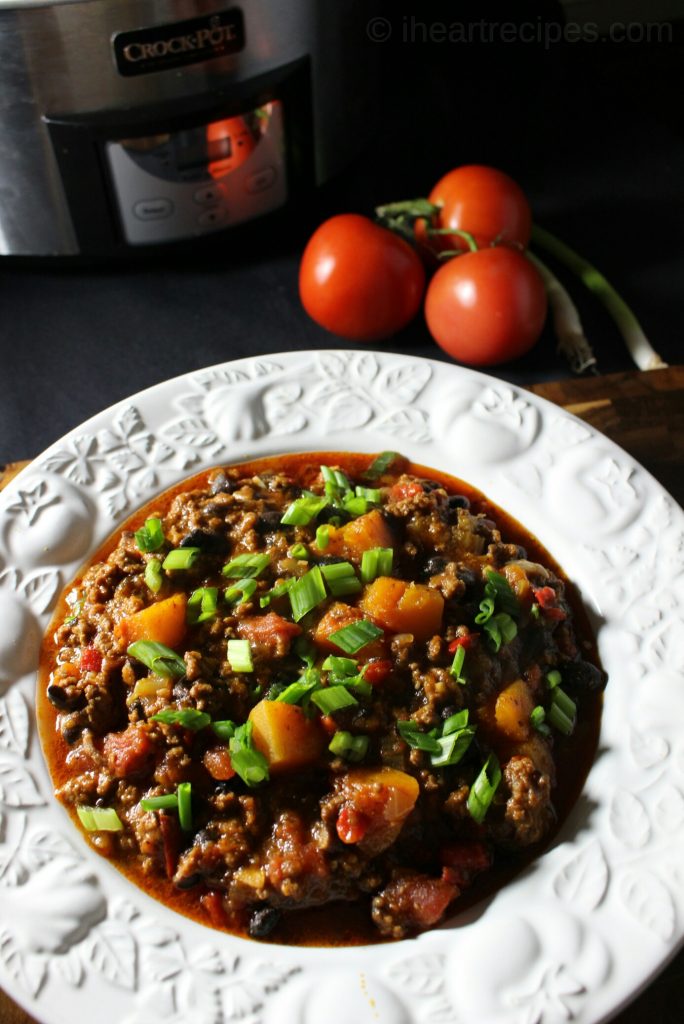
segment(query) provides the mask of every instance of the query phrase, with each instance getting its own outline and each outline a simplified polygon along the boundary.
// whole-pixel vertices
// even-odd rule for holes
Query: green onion
[[[364,735],[354,736],[350,733],[345,731],[338,731],[334,735],[328,747],[329,751],[335,755],[342,757],[349,761],[356,762],[362,761],[367,752],[369,744],[369,737]]]
[[[358,704],[357,700],[348,690],[345,686],[339,685],[335,685],[312,692],[311,698],[312,702],[319,708],[323,715],[327,715],[343,708]]]
[[[492,616],[494,612],[495,603],[493,598],[485,597],[479,604],[480,612],[476,615],[474,620],[476,624],[481,625],[485,624]]]
[[[402,457],[399,453],[392,451],[385,451],[376,456],[363,475],[367,479],[375,480],[381,478],[395,461]]]
[[[530,609],[530,617],[536,621],[540,621],[539,620],[541,616],[541,612],[540,608],[538,604],[534,603]]]
[[[163,584],[163,576],[161,563],[158,558],[152,558],[147,563],[145,568],[144,577],[145,582],[149,589],[155,594],[159,592]]]
[[[357,579],[354,568],[348,561],[329,565],[324,565],[320,567],[324,578],[332,595],[338,597],[360,592],[362,588],[361,582]]]
[[[485,587],[485,593],[490,597],[494,598],[497,609],[512,616],[518,616],[520,609],[516,595],[505,576],[492,570],[486,570],[486,576],[488,581]]]
[[[322,670],[332,673],[335,677],[352,676],[358,672],[358,664],[355,659],[345,658],[333,655],[329,655],[324,661],[321,666]]]
[[[549,688],[552,689],[556,688],[560,684],[562,680],[561,673],[557,670],[553,670],[548,672],[546,676],[546,680]]]
[[[401,720],[397,722],[397,729],[400,735],[410,747],[428,752],[437,755],[441,754],[442,749],[436,736],[420,732],[418,724],[411,720]]]
[[[309,556],[309,551],[306,545],[302,543],[297,543],[291,547],[288,553],[288,556],[299,560],[308,560]]]
[[[517,625],[510,615],[506,613],[498,613],[483,625],[483,629],[487,637],[489,643],[496,654],[499,651],[502,645],[510,643],[517,636]]]
[[[536,705],[530,714],[530,723],[536,731],[543,735],[547,736],[551,733],[549,727],[546,723],[546,713],[544,709],[541,705]]]
[[[380,576],[389,576],[392,570],[393,556],[393,549],[378,547],[365,550],[362,556],[361,569],[361,577],[364,583],[369,583]]]
[[[189,598],[187,604],[187,620],[190,625],[199,624],[215,617],[217,611],[218,595],[218,588],[199,588],[192,593]]]
[[[200,554],[200,549],[197,547],[185,547],[171,550],[167,555],[162,564],[163,570],[186,570],[192,567],[196,562]]]
[[[221,740],[227,743],[235,733],[236,727],[235,725],[230,719],[211,722],[211,728],[214,734]]]
[[[472,818],[478,823],[482,823],[492,802],[497,789],[501,781],[501,772],[498,760],[494,754],[490,753],[482,769],[470,788],[467,803],[468,810]]]
[[[330,534],[330,528],[328,524],[318,526],[316,531],[315,540],[316,546],[321,550],[325,550],[329,544]]]
[[[252,722],[248,721],[242,725],[237,727],[229,742],[229,747],[231,763],[234,770],[250,788],[268,780],[269,776],[269,768],[267,758],[259,751],[254,749],[252,736],[253,728]]]
[[[193,731],[198,731],[204,728],[210,724],[211,718],[209,714],[198,710],[194,708],[177,709],[165,709],[154,715],[149,720],[161,722],[168,725],[179,725],[184,728]]]
[[[250,599],[256,590],[257,586],[256,580],[252,578],[245,578],[238,581],[233,585],[224,591],[224,598],[228,604],[244,603]]]
[[[230,639],[227,644],[227,656],[232,672],[254,672],[254,668],[249,641],[245,639]]]
[[[355,493],[356,497],[365,498],[369,503],[380,504],[381,502],[381,491],[377,488],[369,488],[361,486],[355,486]]]
[[[301,635],[295,639],[294,648],[294,653],[306,664],[308,668],[312,668],[315,663],[317,654],[316,649],[311,641],[305,635]]]
[[[139,550],[146,553],[159,550],[164,543],[165,538],[163,533],[161,520],[158,518],[148,518],[143,527],[137,530],[134,535]]]
[[[113,832],[122,831],[124,826],[114,808],[104,808],[85,806],[76,807],[78,817],[85,830],[89,832],[102,831]]]
[[[384,635],[382,630],[369,621],[363,619],[346,626],[330,634],[328,638],[333,644],[348,654],[355,654],[370,643]]]
[[[571,735],[574,730],[577,710],[576,704],[560,687],[556,687],[553,691],[552,701],[547,714],[547,720],[553,727],[557,729],[565,735]]]
[[[344,496],[343,501],[343,507],[346,512],[353,517],[358,517],[366,513],[368,509],[368,503],[365,498],[355,496],[350,493]]]
[[[267,554],[255,554],[245,553],[237,556],[224,566],[222,570],[223,575],[230,578],[257,578],[261,573],[270,563],[270,556]]]
[[[323,497],[311,494],[307,494],[292,502],[279,522],[284,525],[308,525],[322,510],[328,503],[327,497]]]
[[[84,604],[84,599],[79,599],[71,605],[71,610],[72,614],[68,616],[64,619],[64,625],[71,625],[77,621]]]
[[[465,661],[466,653],[465,647],[461,645],[462,646],[457,647],[452,664],[449,670],[450,674],[456,678],[457,682],[463,685],[467,682],[462,674],[463,666]]]
[[[151,811],[173,809],[177,809],[178,805],[178,797],[176,793],[141,799],[140,804],[141,808],[146,811]]]
[[[186,667],[184,660],[170,648],[158,642],[146,640],[139,640],[130,645],[127,650],[127,655],[141,662],[155,674],[167,678],[179,678],[185,675]]]
[[[269,606],[272,600],[282,597],[288,593],[295,580],[293,577],[280,583],[260,597],[260,607],[264,608]]]
[[[433,767],[443,767],[455,765],[459,763],[467,751],[475,734],[475,727],[466,727],[442,736],[437,741],[441,750],[440,754],[431,756],[431,763]]]
[[[444,721],[442,728],[442,736],[446,736],[464,729],[469,726],[469,712],[467,708],[452,715]]]
[[[321,572],[319,566],[315,566],[293,583],[289,590],[289,597],[294,621],[297,622],[326,598],[326,591]]]
[[[192,791],[190,782],[183,782],[178,785],[177,790],[178,810],[179,822],[182,830],[188,832],[192,831],[193,827],[192,810]]]
[[[277,695],[275,699],[279,702],[294,704],[299,704],[315,690],[320,686],[320,674],[314,670],[308,670],[305,674],[304,678],[289,685]]]

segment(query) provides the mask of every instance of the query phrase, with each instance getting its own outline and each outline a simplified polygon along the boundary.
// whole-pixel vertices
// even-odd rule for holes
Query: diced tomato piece
[[[533,588],[534,596],[546,617],[552,620],[561,621],[567,618],[565,611],[556,605],[557,599],[556,591],[551,586],[547,586],[540,588]]]
[[[262,649],[261,653],[270,657],[284,657],[289,651],[291,640],[302,633],[302,628],[298,625],[285,619],[275,612],[272,611],[264,615],[246,617],[239,622],[237,627],[240,637],[247,639],[251,643]]]
[[[228,748],[224,746],[210,748],[206,751],[203,757],[203,763],[210,776],[217,781],[226,781],[232,779],[236,773],[233,768]]]
[[[147,773],[153,766],[157,752],[155,744],[144,727],[131,726],[123,732],[110,734],[105,739],[103,748],[111,773],[118,778],[126,778]]]
[[[365,617],[361,609],[341,602],[334,602],[317,624],[313,636],[314,643],[322,650],[339,656],[343,654],[340,648],[329,639],[331,634]],[[387,652],[384,639],[380,638],[362,648],[354,657],[363,662],[363,661],[385,656]]]
[[[448,649],[451,654],[455,653],[461,646],[466,650],[471,649],[478,641],[480,633],[471,633],[467,635],[457,637],[449,643]]]
[[[360,842],[366,834],[370,825],[370,820],[366,815],[358,811],[352,804],[344,804],[341,809],[337,821],[336,828],[338,836],[343,843],[348,844],[354,844]]]
[[[200,898],[200,904],[206,913],[212,925],[217,928],[221,928],[225,929],[229,927],[229,919],[224,905],[222,893],[213,890],[203,894]]]
[[[419,494],[424,493],[424,488],[418,481],[408,481],[406,482],[398,483],[392,486],[389,493],[392,500],[399,501],[417,496]]]
[[[93,647],[89,647],[82,650],[80,661],[80,668],[81,672],[99,672],[102,666],[103,658],[102,654]]]
[[[464,841],[451,843],[443,847],[440,852],[441,860],[447,871],[451,872],[451,880],[457,884],[461,889],[467,886],[476,874],[489,868],[492,862],[492,857],[485,843],[474,841]]]
[[[378,685],[385,681],[392,672],[393,664],[390,659],[372,659],[366,666],[364,672],[364,679],[372,685]]]
[[[321,716],[319,721],[321,726],[327,735],[331,737],[334,735],[338,728],[337,724],[331,715]]]
[[[181,839],[179,822],[177,816],[161,812],[159,816],[159,824],[162,837],[164,862],[167,878],[172,879],[175,874],[177,866]]]

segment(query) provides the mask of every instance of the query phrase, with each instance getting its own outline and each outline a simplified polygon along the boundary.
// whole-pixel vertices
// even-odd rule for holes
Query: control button
[[[174,204],[169,198],[160,198],[140,200],[133,205],[133,212],[136,217],[141,220],[154,220],[168,218],[172,213],[174,208]]]
[[[220,202],[223,197],[222,191],[218,186],[207,185],[197,190],[194,194],[194,201],[200,204],[208,204]]]
[[[214,207],[203,212],[198,219],[198,224],[203,227],[210,227],[221,223],[227,217],[227,210],[223,207]]]
[[[246,190],[252,194],[261,192],[269,188],[275,182],[277,175],[275,168],[271,166],[267,166],[251,175],[246,181]]]

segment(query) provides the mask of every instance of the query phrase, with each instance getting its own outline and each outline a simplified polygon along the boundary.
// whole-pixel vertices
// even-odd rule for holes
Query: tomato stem
[[[636,365],[642,370],[648,370],[667,367],[667,365],[651,346],[634,312],[603,275],[590,263],[550,232],[534,224],[532,231],[532,240],[580,278],[583,283],[601,302],[615,323]]]
[[[409,200],[393,202],[376,207],[375,214],[381,220],[392,219],[396,217],[416,219],[421,218],[430,219],[440,211],[441,207],[428,201],[425,197]]]
[[[428,235],[442,235],[457,236],[463,238],[467,243],[470,251],[474,252],[478,251],[478,246],[474,237],[471,233],[461,229],[447,228],[427,228]],[[453,250],[454,253],[460,252],[460,250]]]

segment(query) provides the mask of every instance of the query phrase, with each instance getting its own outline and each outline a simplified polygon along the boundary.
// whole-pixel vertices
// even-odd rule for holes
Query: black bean
[[[78,739],[83,728],[79,725],[71,725],[69,726],[65,726],[62,730],[62,735],[65,741],[66,742],[71,745]]]
[[[443,573],[448,564],[448,559],[442,556],[434,555],[425,561],[423,568],[423,574],[426,578]]]
[[[340,556],[328,555],[330,556],[319,556],[316,560],[319,565],[329,565],[340,564],[346,561],[346,559]]]
[[[258,938],[264,937],[270,934],[279,922],[281,917],[281,912],[275,908],[269,907],[263,907],[253,912],[251,916],[248,929],[251,937]]]
[[[461,566],[457,571],[457,578],[462,581],[466,589],[466,593],[471,592],[477,585],[478,579],[475,573],[471,570]]]
[[[448,495],[447,504],[450,510],[465,509],[470,509],[470,501],[465,495]]]
[[[257,531],[261,534],[272,532],[279,530],[282,514],[279,510],[265,510],[260,513],[256,526]]]
[[[419,483],[422,485],[423,489],[427,494],[442,487],[442,485],[434,480],[420,478]]]
[[[219,493],[231,493],[235,488],[235,483],[232,479],[228,478],[224,472],[219,472],[214,478],[211,484],[211,494],[215,495]]]
[[[73,688],[69,694],[60,684],[50,684],[47,689],[47,694],[48,698],[55,708],[61,711],[75,711],[84,707],[86,703],[86,698],[84,693]]]
[[[579,660],[562,662],[559,667],[563,686],[584,690],[594,691],[603,689],[607,682],[607,674],[589,662]]]
[[[176,888],[183,890],[191,889],[203,880],[201,873],[194,873],[189,875],[182,877],[175,882]]]
[[[198,547],[202,552],[210,554],[226,554],[229,548],[228,541],[226,537],[214,531],[198,529],[195,529],[182,538],[179,545],[181,548],[188,547]]]
[[[227,780],[223,781],[216,781],[214,785],[214,792],[217,794],[227,794],[233,792],[234,786],[234,782],[231,780]]]
[[[344,524],[350,521],[351,515],[342,509],[329,506],[325,506],[319,514],[317,521],[322,524],[328,523],[331,520],[336,518],[340,520],[340,524]]]

